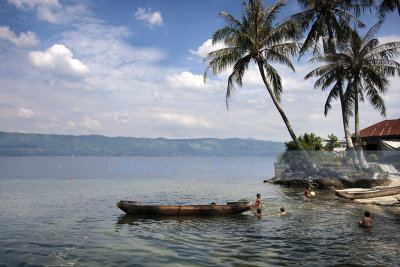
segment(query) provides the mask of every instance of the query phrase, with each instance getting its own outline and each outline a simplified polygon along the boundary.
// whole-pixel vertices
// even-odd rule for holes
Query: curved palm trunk
[[[358,87],[356,82],[355,84],[355,100],[354,104],[355,120],[355,128],[356,142],[356,146],[355,146],[360,165],[361,169],[366,170],[370,170],[371,168],[367,161],[366,161],[362,146],[360,134],[359,121],[359,106],[358,91]]]
[[[342,89],[339,90],[340,99],[342,114],[343,125],[345,134],[346,143],[347,147],[346,149],[347,151],[350,155],[352,159],[354,165],[357,170],[359,170],[360,166],[358,158],[353,145],[349,128],[348,115],[347,109],[344,97],[344,94]]]
[[[296,145],[296,146],[301,152],[305,160],[306,165],[314,172],[318,172],[319,168],[316,163],[312,160],[310,156],[304,149],[301,144],[298,140],[294,132],[288,119],[280,105],[275,95],[267,81],[265,75],[263,66],[263,62],[258,61],[257,63],[259,68],[260,73],[262,77],[264,83],[272,99],[274,104],[281,116],[287,128],[292,139]]]

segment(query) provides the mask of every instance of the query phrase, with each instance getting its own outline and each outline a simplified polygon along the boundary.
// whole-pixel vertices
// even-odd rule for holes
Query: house
[[[400,159],[400,119],[393,120],[385,120],[360,130],[360,134],[363,148],[368,153],[374,153],[382,159],[389,160],[394,159]],[[352,134],[352,139],[355,143],[355,134]]]

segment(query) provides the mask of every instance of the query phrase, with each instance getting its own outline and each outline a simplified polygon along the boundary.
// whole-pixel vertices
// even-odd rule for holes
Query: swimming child
[[[364,217],[362,221],[359,221],[359,225],[363,227],[372,227],[373,225],[371,217],[370,219],[370,215],[371,215],[369,211],[365,211],[364,214],[365,217]]]
[[[280,210],[280,214],[279,212],[278,216],[282,216],[287,214],[287,212],[286,212],[284,207],[281,207]]]
[[[254,204],[252,204],[252,207],[257,209],[261,209],[260,206],[263,208],[264,208],[263,204],[261,202],[261,194],[259,193],[256,194],[257,198]]]

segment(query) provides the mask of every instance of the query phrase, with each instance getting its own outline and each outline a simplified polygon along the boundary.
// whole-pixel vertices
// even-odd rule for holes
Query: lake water
[[[307,204],[302,203],[303,188],[284,188],[276,185],[264,184],[263,180],[273,176],[273,158],[160,158],[32,157],[10,158],[0,156],[0,266],[165,266],[256,266],[289,265],[296,266],[361,265],[400,266],[400,207],[385,208],[358,204],[336,198],[332,193],[316,190],[316,196]],[[137,200],[151,204],[207,204],[213,202],[224,204],[228,201],[254,200],[257,192],[262,193],[262,201],[265,207],[262,218],[257,218],[250,212],[232,216],[180,217],[138,217],[126,215],[115,206],[120,199]],[[371,211],[375,225],[372,229],[359,228],[357,222],[366,208]],[[282,205],[289,214],[281,217],[277,216]]]

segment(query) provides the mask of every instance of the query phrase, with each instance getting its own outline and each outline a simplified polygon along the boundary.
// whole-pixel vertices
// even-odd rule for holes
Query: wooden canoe
[[[361,188],[353,188],[341,190],[335,190],[335,194],[340,197],[350,199],[362,199],[380,197],[393,195],[400,194],[400,186],[396,186],[398,187],[393,187],[371,188],[367,189]]]
[[[117,205],[119,208],[128,214],[137,215],[158,215],[181,216],[186,216],[209,215],[221,215],[236,214],[244,212],[250,210],[252,202],[228,202],[227,205],[218,205],[214,204],[206,205],[177,205],[173,206],[153,205],[142,205],[140,201],[131,201],[121,200]]]

